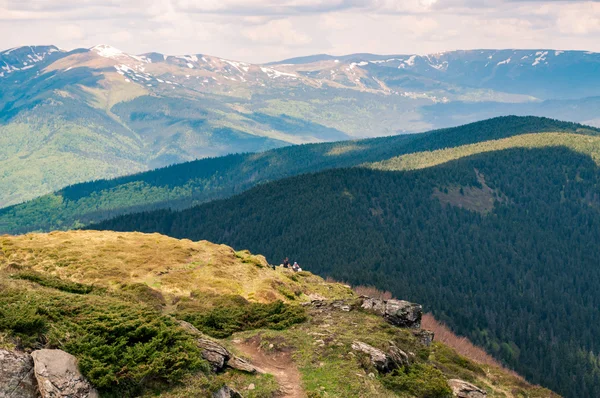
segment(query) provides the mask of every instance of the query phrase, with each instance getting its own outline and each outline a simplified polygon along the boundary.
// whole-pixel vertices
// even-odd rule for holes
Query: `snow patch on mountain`
[[[415,59],[418,57],[415,55],[413,55],[409,57],[409,59],[404,61],[405,64],[409,66],[414,66],[415,62]]]
[[[498,62],[497,64],[498,66],[500,65],[509,64],[511,62],[511,58],[509,56],[509,58],[503,61]]]
[[[11,73],[19,71],[31,69],[38,63],[45,60],[48,55],[58,52],[65,52],[53,46],[25,46],[21,47],[16,47],[0,52],[0,61],[2,73],[1,77],[6,77]]]
[[[290,77],[297,78],[298,76],[294,74],[282,72],[271,68],[261,67],[261,71],[268,75],[271,78],[286,77]]]
[[[106,58],[114,58],[116,57],[124,54],[122,51],[114,47],[107,45],[101,44],[90,48],[90,51],[96,52],[99,55]]]
[[[548,51],[537,51],[535,55],[537,56],[535,60],[532,64],[532,66],[535,66],[546,60],[546,56],[548,55]]]

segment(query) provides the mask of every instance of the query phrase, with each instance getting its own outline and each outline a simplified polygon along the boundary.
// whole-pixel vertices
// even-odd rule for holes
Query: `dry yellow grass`
[[[69,231],[44,234],[30,234],[19,236],[0,236],[0,270],[18,267],[46,273],[76,282],[108,287],[123,283],[143,283],[167,296],[189,296],[193,291],[220,294],[237,294],[251,301],[268,302],[277,300],[292,301],[306,301],[312,293],[329,298],[349,297],[353,292],[344,285],[327,283],[321,278],[308,273],[295,273],[279,268],[272,270],[263,256],[255,256],[246,251],[235,252],[232,248],[203,241],[179,240],[158,234],[124,233],[105,231]]]

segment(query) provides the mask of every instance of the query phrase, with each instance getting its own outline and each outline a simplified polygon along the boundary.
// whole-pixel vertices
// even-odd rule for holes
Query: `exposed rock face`
[[[29,354],[0,349],[0,398],[34,398],[39,397],[37,382],[34,375],[34,365],[33,360]]]
[[[352,345],[352,348],[357,351],[362,352],[370,356],[371,362],[378,371],[382,373],[388,373],[401,366],[409,365],[409,360],[408,355],[394,345],[391,346],[388,354],[381,350],[359,341],[355,341]]]
[[[452,379],[447,381],[453,392],[454,396],[458,398],[487,398],[487,392],[469,383],[462,380],[456,379]]]
[[[237,357],[228,351],[227,349],[216,342],[206,337],[196,328],[188,322],[179,320],[178,323],[186,330],[190,333],[196,336],[196,343],[202,350],[202,356],[211,364],[213,371],[217,372],[220,371],[227,366],[231,368],[250,373],[264,373],[264,371],[255,367],[244,359]]]
[[[405,366],[409,365],[410,361],[409,362],[409,357],[407,354],[392,343],[388,351],[388,356],[392,362],[396,364],[398,367],[401,366]]]
[[[406,301],[393,299],[388,300],[376,299],[368,297],[362,297],[363,300],[361,308],[372,311],[384,317],[391,324],[399,327],[408,328],[420,328],[422,315],[422,306],[417,304]]]
[[[227,386],[223,386],[223,387],[213,394],[213,398],[242,398],[241,394],[235,390]]]
[[[209,339],[202,337],[197,336],[196,340],[197,344],[202,350],[202,354],[203,358],[207,360],[212,366],[214,371],[219,371],[224,368],[226,363],[230,357],[230,353],[225,348],[213,341]]]
[[[426,346],[430,346],[434,339],[434,332],[427,330],[415,330],[417,331],[413,331],[414,336],[424,345]]]
[[[44,349],[35,351],[31,354],[34,364],[35,375],[42,398],[98,398],[98,393],[91,385],[81,374],[77,366],[77,362],[75,357],[61,350],[55,350]]]

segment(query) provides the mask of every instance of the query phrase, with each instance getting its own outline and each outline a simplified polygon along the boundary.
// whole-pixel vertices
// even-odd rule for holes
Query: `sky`
[[[100,44],[108,44],[130,53],[137,54],[153,51],[173,55],[202,53],[248,62],[260,63],[298,56],[322,53],[337,55],[361,52],[384,54],[422,54],[461,49],[486,48],[522,48],[600,51],[600,1],[516,0],[0,0],[0,50],[25,45],[53,44],[68,50]]]

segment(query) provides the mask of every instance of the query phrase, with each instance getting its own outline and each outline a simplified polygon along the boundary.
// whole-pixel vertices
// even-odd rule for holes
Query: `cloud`
[[[286,19],[281,19],[279,20],[272,20],[264,24],[259,25],[244,29],[243,34],[249,39],[254,42],[259,42],[263,44],[277,44],[289,46],[302,46],[310,43],[312,39],[308,34],[296,30],[290,20]]]
[[[456,49],[483,48],[552,48],[600,51],[600,1],[518,0],[143,0],[7,0],[0,0],[0,49],[29,44],[55,44],[65,48],[89,47],[99,43],[107,43],[132,53],[156,51],[172,54],[203,53],[253,62],[264,62],[300,55],[319,53],[339,54],[356,52],[393,53],[425,53]]]

